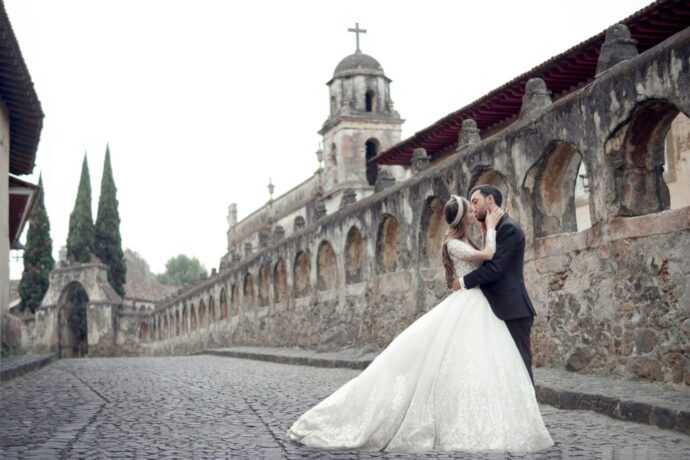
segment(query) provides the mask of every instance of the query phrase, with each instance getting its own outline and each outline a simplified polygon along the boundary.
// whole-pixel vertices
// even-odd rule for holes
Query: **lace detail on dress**
[[[461,278],[476,269],[480,265],[479,261],[468,260],[479,252],[469,244],[457,239],[452,239],[446,243],[447,245],[449,254],[453,263],[456,277]]]
[[[486,237],[486,246],[490,248],[494,253],[496,250],[496,235],[497,233],[495,229],[488,229]]]

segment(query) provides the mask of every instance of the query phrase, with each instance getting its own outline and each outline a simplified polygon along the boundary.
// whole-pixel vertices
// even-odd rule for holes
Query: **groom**
[[[499,221],[496,228],[496,252],[491,260],[483,262],[480,267],[454,282],[453,290],[463,288],[468,289],[479,286],[488,300],[495,315],[505,322],[521,355],[533,383],[533,376],[531,366],[530,335],[533,319],[536,314],[526,290],[523,275],[525,240],[524,233],[518,224],[505,214]],[[475,215],[476,219],[484,224],[487,213],[502,205],[502,193],[493,185],[481,185],[473,188],[470,193],[471,210]]]

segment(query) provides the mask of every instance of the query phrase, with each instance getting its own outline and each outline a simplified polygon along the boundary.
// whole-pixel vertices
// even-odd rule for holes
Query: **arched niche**
[[[437,196],[430,196],[425,201],[421,216],[420,223],[419,241],[420,261],[422,266],[431,268],[442,269],[441,247],[446,227],[444,215],[444,204]]]
[[[614,185],[614,196],[611,205],[614,215],[629,216],[638,216],[662,211],[670,208],[671,204],[670,192],[664,178],[664,169],[666,161],[667,135],[672,123],[679,113],[679,108],[665,100],[652,99],[641,103],[632,111],[630,119],[617,128],[607,140],[605,146],[606,157],[609,161]]]
[[[299,251],[295,257],[294,270],[293,269],[294,277],[294,294],[296,298],[303,297],[308,294],[310,267],[307,253],[304,251]]]
[[[329,242],[324,240],[319,245],[317,257],[317,283],[318,289],[322,291],[325,290],[335,289],[338,283],[337,274],[337,265],[335,252],[332,246]]]
[[[228,315],[228,305],[227,294],[225,288],[222,288],[220,292],[219,300],[220,306],[220,320],[227,319]]]
[[[258,278],[259,286],[258,294],[259,302],[259,306],[263,307],[269,305],[269,266],[265,264],[260,267],[259,273],[259,280]]]
[[[274,297],[276,303],[283,303],[287,302],[288,296],[288,292],[287,277],[285,261],[281,258],[275,264],[273,277],[274,289]]]
[[[255,306],[255,298],[253,276],[249,273],[247,273],[244,279],[243,292],[245,309],[248,311],[252,310]]]
[[[574,232],[578,230],[576,210],[576,196],[578,177],[583,161],[582,155],[573,144],[556,139],[548,144],[540,158],[529,170],[524,181],[524,187],[530,195],[533,203],[534,226],[535,238],[560,233]]]
[[[379,273],[385,273],[394,272],[400,268],[400,225],[397,218],[389,214],[384,214],[378,227],[376,250],[377,268]]]
[[[363,280],[364,260],[364,244],[362,235],[358,228],[352,225],[347,234],[345,246],[345,280],[347,284],[352,284],[361,282]]]

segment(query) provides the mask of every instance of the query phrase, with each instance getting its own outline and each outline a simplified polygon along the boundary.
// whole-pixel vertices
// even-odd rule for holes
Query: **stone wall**
[[[154,314],[145,319],[149,335],[139,343],[143,354],[191,353],[207,347],[241,344],[309,347],[323,350],[346,347],[379,348],[446,295],[438,252],[445,226],[441,222],[441,204],[453,193],[465,195],[475,183],[492,182],[504,191],[506,211],[521,223],[527,237],[526,280],[538,313],[532,340],[536,364],[589,372],[609,372],[689,385],[690,311],[685,260],[690,254],[689,208],[669,211],[668,188],[663,179],[663,140],[670,124],[679,111],[690,115],[690,28],[642,54],[603,70],[591,84],[552,103],[538,80],[529,82],[521,117],[489,138],[460,144],[457,153],[405,181],[345,207],[224,268],[221,273],[175,299],[158,306]],[[591,228],[578,234],[575,215],[575,180],[581,162],[587,164]]]

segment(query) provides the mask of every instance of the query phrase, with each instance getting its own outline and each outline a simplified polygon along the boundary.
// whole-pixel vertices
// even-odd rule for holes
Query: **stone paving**
[[[305,447],[287,440],[285,432],[294,419],[357,374],[358,370],[321,368],[210,356],[162,358],[112,358],[63,360],[0,385],[0,458],[321,458],[344,459],[389,458],[536,458],[541,459],[580,458],[585,459],[650,458],[667,459],[690,458],[690,436],[652,426],[617,420],[589,411],[567,411],[548,406],[541,407],[545,422],[556,444],[553,448],[535,455],[446,453],[404,454],[352,451],[327,451]]]
[[[0,381],[5,381],[44,366],[56,359],[55,353],[46,353],[48,354],[26,355],[17,355],[3,356],[0,360]]]

